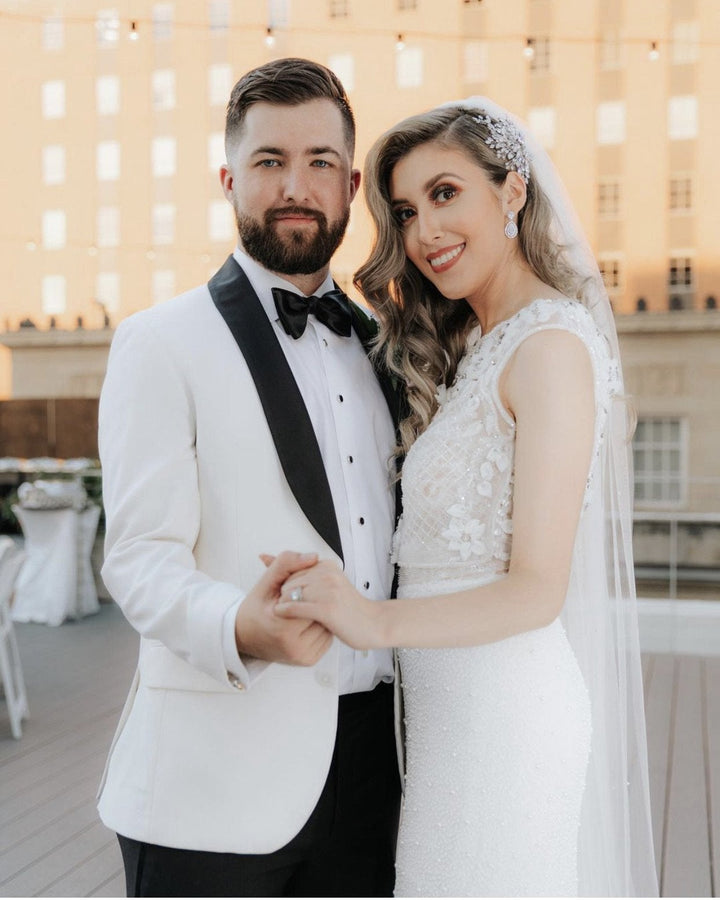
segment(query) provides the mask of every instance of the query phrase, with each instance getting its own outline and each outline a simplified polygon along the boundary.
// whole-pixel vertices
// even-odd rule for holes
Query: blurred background
[[[376,135],[401,118],[447,100],[485,94],[527,120],[560,169],[604,274],[617,316],[627,385],[639,415],[635,439],[637,576],[641,595],[691,601],[720,599],[720,208],[720,11],[717,0],[246,0],[107,0],[0,0],[0,53],[5,64],[0,94],[5,123],[0,238],[0,444],[3,529],[15,528],[7,497],[28,474],[12,471],[16,458],[96,458],[96,408],[114,325],[125,316],[207,280],[235,245],[234,221],[220,188],[225,105],[232,85],[243,72],[276,56],[303,55],[325,63],[343,79],[358,119],[358,166]],[[372,234],[361,196],[333,268],[336,279],[352,294],[352,275],[367,254]]]
[[[125,888],[115,837],[98,822],[93,796],[136,663],[137,640],[100,580],[103,526],[96,431],[98,399],[114,329],[122,318],[208,280],[235,246],[234,217],[220,190],[225,107],[232,85],[245,71],[275,57],[306,56],[332,67],[348,90],[358,123],[357,165],[380,132],[401,118],[449,100],[485,94],[527,121],[561,171],[603,273],[614,306],[628,392],[635,406],[635,546],[655,843],[663,896],[718,896],[720,881],[720,181],[720,0],[25,0],[0,0],[0,107],[3,117],[0,163],[0,668],[4,697],[0,698],[0,891],[3,896],[119,896]],[[373,237],[361,195],[333,267],[336,280],[353,295],[352,275],[367,255]]]

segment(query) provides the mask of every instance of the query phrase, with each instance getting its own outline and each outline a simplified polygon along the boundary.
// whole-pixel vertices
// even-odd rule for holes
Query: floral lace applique
[[[483,336],[477,328],[469,335],[467,352],[459,364],[455,380],[449,388],[439,387],[437,393],[439,408],[428,429],[418,438],[405,459],[402,480],[404,510],[393,543],[393,561],[400,565],[401,583],[458,581],[506,571],[510,558],[513,528],[512,509],[514,474],[515,425],[499,399],[498,382],[502,369],[520,342],[532,332],[559,327],[579,335],[589,348],[595,373],[597,413],[594,456],[588,480],[590,486],[602,442],[610,397],[619,390],[619,368],[610,360],[607,346],[586,308],[574,301],[537,300]]]

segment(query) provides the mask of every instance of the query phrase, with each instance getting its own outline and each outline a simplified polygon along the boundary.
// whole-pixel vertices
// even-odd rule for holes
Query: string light
[[[268,26],[266,29],[265,43],[268,48],[274,47],[276,40],[273,31],[272,27]]]
[[[660,55],[656,41],[652,41],[650,47],[649,53],[648,54],[648,58],[650,61],[654,61],[658,60]]]
[[[128,36],[129,40],[133,41],[137,41],[140,37],[136,21],[132,21],[130,24],[130,31]]]
[[[525,44],[523,51],[523,55],[528,59],[532,59],[535,55],[534,40],[531,38],[527,38]]]
[[[121,21],[117,16],[101,23],[96,16],[82,15],[65,15],[61,18],[67,26],[80,25],[95,25],[109,41],[118,40]],[[455,43],[467,36],[463,33],[444,33],[417,29],[412,31],[412,39]],[[519,41],[524,42],[523,52],[530,57],[534,54],[533,41],[522,34],[515,32],[486,36],[488,41],[509,44]],[[602,45],[602,38],[595,35],[559,35],[552,36],[552,43],[558,45]],[[34,13],[12,12],[0,9],[0,28],[4,22],[42,24],[44,17]],[[322,35],[337,37],[338,28],[299,26],[294,25],[289,33],[295,38]],[[172,26],[177,29],[190,29],[196,35],[204,30],[210,33],[213,29],[209,22],[196,19],[175,19]],[[237,32],[247,33],[249,28],[266,34],[266,39],[274,38],[273,29],[254,24],[238,22],[227,26],[224,30],[230,33]],[[625,46],[650,46],[650,53],[655,48],[659,55],[659,42],[643,36],[628,36],[618,42]],[[352,26],[352,35],[359,37],[374,37],[387,36],[388,28]],[[126,19],[128,31],[137,33],[139,40],[140,28],[151,23],[150,19]],[[693,43],[699,48],[720,48],[720,41],[702,38]],[[470,0],[479,4],[483,0]]]
[[[403,36],[400,32],[397,36],[395,47],[396,52],[402,52],[405,48],[405,44]]]

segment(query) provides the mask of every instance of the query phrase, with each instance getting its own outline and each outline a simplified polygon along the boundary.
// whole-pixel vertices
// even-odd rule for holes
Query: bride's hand
[[[332,561],[321,561],[311,568],[297,573],[289,578],[282,587],[280,599],[274,608],[275,614],[287,618],[301,618],[315,620],[339,637],[343,642],[355,649],[369,649],[383,646],[381,628],[382,604],[371,601],[357,591]]]

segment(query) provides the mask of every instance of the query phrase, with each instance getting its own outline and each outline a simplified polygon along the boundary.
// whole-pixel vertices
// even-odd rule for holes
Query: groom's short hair
[[[254,104],[260,102],[281,105],[294,106],[318,99],[327,99],[334,103],[342,115],[344,134],[351,156],[354,152],[355,136],[355,121],[346,92],[339,78],[327,67],[307,59],[290,57],[274,60],[254,69],[243,75],[233,88],[227,107],[225,143],[227,153],[241,131],[247,110]]]

